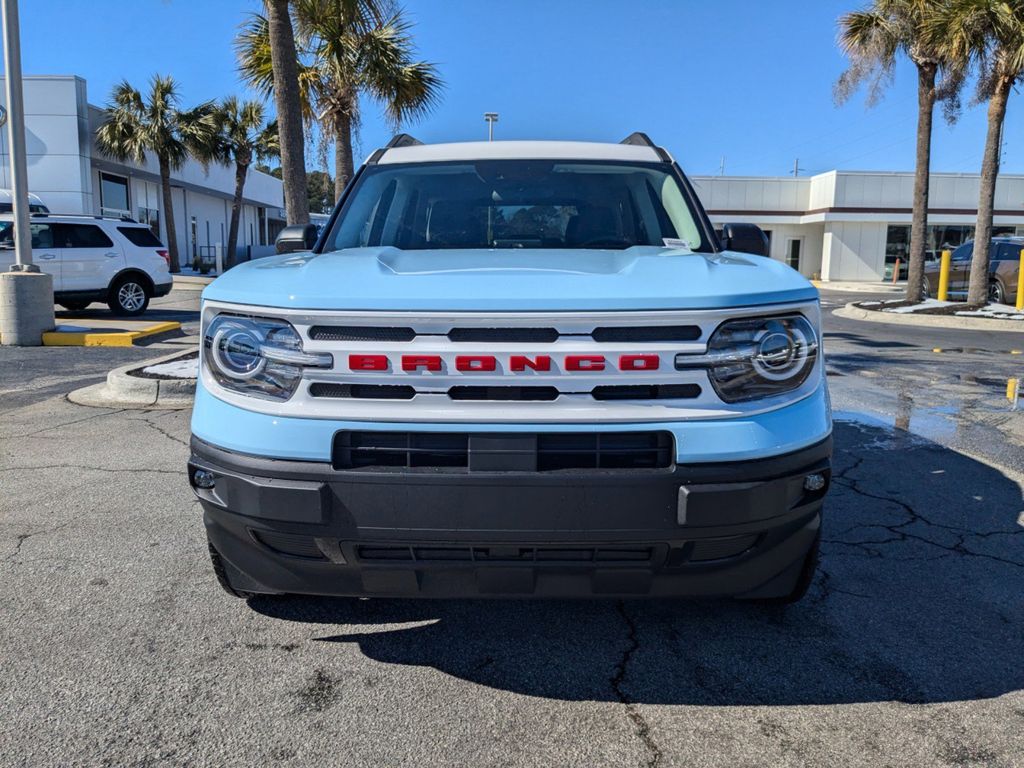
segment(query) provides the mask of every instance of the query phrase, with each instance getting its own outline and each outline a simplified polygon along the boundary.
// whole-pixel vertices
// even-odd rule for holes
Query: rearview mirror
[[[276,254],[284,254],[310,250],[315,246],[317,239],[317,226],[310,223],[286,226],[278,235],[275,241]]]
[[[767,236],[758,226],[747,223],[725,223],[722,228],[720,235],[721,243],[724,249],[761,256],[769,257],[769,242]]]

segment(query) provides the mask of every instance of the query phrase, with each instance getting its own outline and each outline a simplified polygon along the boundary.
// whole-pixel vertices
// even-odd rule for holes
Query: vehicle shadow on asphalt
[[[615,601],[429,601],[257,598],[249,603],[260,614],[297,622],[346,625],[313,638],[324,643],[354,644],[368,657],[386,664],[427,666],[470,682],[527,695],[568,700],[599,700],[654,704],[761,705],[823,704],[889,701],[932,703],[993,697],[1024,688],[1024,529],[1017,523],[1022,507],[1021,487],[1000,472],[969,457],[901,432],[850,423],[836,424],[835,483],[827,502],[822,567],[812,591],[800,605],[773,608],[735,602]]]

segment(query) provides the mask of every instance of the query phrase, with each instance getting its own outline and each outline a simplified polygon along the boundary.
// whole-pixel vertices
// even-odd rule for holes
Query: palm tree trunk
[[[165,230],[167,234],[167,246],[170,259],[170,272],[177,273],[181,271],[180,261],[178,252],[172,196],[170,181],[170,164],[168,158],[160,156],[158,160],[161,183],[161,193],[163,205],[161,215],[165,216]]]
[[[238,232],[241,213],[243,195],[248,166],[242,163],[236,163],[235,181],[236,181],[230,219],[226,262],[227,268],[235,266]]]
[[[309,211],[305,165],[303,129],[298,77],[298,60],[289,10],[288,0],[267,0],[266,4],[273,73],[273,89],[278,123],[280,152],[287,224],[304,224],[309,222]]]
[[[350,113],[340,113],[335,120],[335,203],[340,199],[345,188],[354,173],[352,141],[352,119]]]
[[[924,258],[927,245],[927,229],[930,171],[930,156],[935,98],[935,84],[937,67],[932,64],[918,65],[918,113],[915,174],[910,242],[908,277],[906,292],[906,301],[919,302],[922,298],[922,289],[924,277]]]
[[[990,251],[995,189],[999,169],[1001,136],[1008,98],[1013,81],[1004,78],[1000,80],[989,101],[988,116],[988,127],[981,171],[979,204],[968,292],[968,303],[973,306],[982,306],[988,301]]]

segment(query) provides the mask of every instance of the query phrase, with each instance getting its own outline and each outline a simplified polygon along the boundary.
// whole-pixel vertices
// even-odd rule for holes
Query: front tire
[[[820,559],[820,549],[821,535],[819,531],[803,561],[796,581],[792,589],[788,594],[772,597],[762,597],[752,598],[751,602],[759,603],[763,605],[787,605],[797,603],[805,597],[814,581]]]
[[[140,315],[146,311],[151,297],[151,291],[143,279],[134,275],[127,275],[114,282],[110,289],[108,305],[115,315],[130,317]]]
[[[208,546],[214,572],[218,582],[225,592],[234,597],[242,599],[247,599],[254,596],[255,593],[235,589],[231,584],[228,577],[226,567],[220,554],[213,544],[208,542]]]
[[[998,280],[992,280],[989,285],[989,302],[1000,304],[1005,304],[1005,290],[1002,285]]]

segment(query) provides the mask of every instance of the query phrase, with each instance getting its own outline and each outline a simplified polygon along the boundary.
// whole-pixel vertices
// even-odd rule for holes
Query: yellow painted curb
[[[47,332],[43,334],[43,346],[90,346],[129,347],[133,345],[136,340],[158,334],[180,329],[182,323],[173,321],[152,324],[140,331],[114,331],[110,332],[96,331],[79,331],[73,332],[59,331]]]

